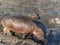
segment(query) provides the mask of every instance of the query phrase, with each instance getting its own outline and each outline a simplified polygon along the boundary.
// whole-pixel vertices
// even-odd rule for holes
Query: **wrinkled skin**
[[[3,31],[4,35],[8,34],[7,35],[9,34],[10,36],[10,31],[12,31],[18,34],[22,34],[24,39],[26,34],[27,36],[28,33],[33,34],[40,40],[44,41],[44,34],[41,28],[38,28],[34,22],[28,17],[24,16],[7,16],[9,17],[5,17],[1,22],[2,26],[4,27]]]

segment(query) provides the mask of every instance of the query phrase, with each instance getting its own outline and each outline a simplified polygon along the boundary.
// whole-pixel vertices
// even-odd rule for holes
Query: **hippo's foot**
[[[11,34],[9,30],[6,30],[5,27],[3,31],[5,37],[6,36],[10,36]]]

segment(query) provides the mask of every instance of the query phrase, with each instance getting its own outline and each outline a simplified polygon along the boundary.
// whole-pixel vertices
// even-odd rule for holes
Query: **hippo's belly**
[[[29,24],[21,23],[14,23],[12,28],[12,32],[13,31],[17,33],[27,33],[31,31],[32,30],[34,30],[30,28],[32,28]]]

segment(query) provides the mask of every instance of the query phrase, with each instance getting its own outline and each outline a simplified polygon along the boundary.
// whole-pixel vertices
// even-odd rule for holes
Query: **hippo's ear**
[[[38,14],[33,13],[31,17],[31,18],[36,19],[40,19],[40,15]]]
[[[37,19],[40,19],[41,18],[39,14],[37,14]]]

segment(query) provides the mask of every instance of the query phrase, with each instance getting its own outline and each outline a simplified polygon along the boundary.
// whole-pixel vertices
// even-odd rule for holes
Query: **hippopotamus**
[[[44,38],[44,34],[42,30],[44,29],[38,27],[31,19],[31,18],[24,16],[8,16],[4,18],[3,18],[1,22],[1,23],[3,27],[3,31],[4,35],[11,35],[10,31],[12,31],[18,34],[22,34],[23,38],[25,38],[25,35],[29,34],[27,33],[32,34],[38,38],[39,40],[44,41],[45,39]]]

